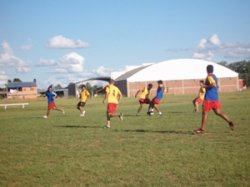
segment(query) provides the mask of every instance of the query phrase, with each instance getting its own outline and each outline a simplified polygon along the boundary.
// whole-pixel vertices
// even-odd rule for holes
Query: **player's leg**
[[[223,119],[228,123],[231,130],[234,130],[235,125],[234,124],[232,120],[223,112],[219,109],[214,109],[214,112],[215,114]]]
[[[138,115],[142,109],[143,107],[143,103],[140,102],[139,108],[138,108],[136,116],[137,115]]]
[[[84,109],[86,103],[85,102],[81,102],[80,112],[81,112],[80,116],[83,117],[85,115],[86,111]]]
[[[107,109],[106,116],[107,119],[105,127],[108,128],[110,128],[111,115],[110,114],[108,110]]]
[[[62,114],[65,114],[64,108],[59,108],[55,107],[54,110],[62,112]]]
[[[200,134],[204,132],[206,125],[208,116],[208,112],[203,110],[202,114],[201,127],[195,130],[195,133]]]
[[[46,119],[47,119],[50,114],[50,109],[48,108],[45,116],[42,117]]]
[[[51,106],[49,103],[48,106],[47,110],[46,115],[43,116],[43,118],[47,119],[50,114]]]
[[[192,101],[194,108],[195,113],[196,111],[196,98],[192,100]]]
[[[155,105],[154,100],[154,98],[149,104],[147,115],[148,113],[148,115],[152,115],[154,110]]]
[[[159,113],[157,114],[162,115],[162,113],[159,108],[159,104],[155,104],[154,107],[154,109]]]

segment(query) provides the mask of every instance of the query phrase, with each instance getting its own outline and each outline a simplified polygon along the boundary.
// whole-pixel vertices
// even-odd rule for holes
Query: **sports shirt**
[[[111,84],[105,88],[107,89],[105,90],[107,95],[107,99],[108,103],[113,103],[118,104],[118,99],[119,95],[122,95],[119,89],[115,86]]]
[[[205,81],[205,85],[211,86],[213,87],[210,87],[206,88],[205,100],[208,100],[215,101],[219,99],[218,96],[218,81],[217,77],[213,74],[208,74],[208,75]]]
[[[82,102],[86,102],[88,97],[89,95],[90,97],[90,92],[89,94],[88,90],[84,89],[80,94],[80,101]]]

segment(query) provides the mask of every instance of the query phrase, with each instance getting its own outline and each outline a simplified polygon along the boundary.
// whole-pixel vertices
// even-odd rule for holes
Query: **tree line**
[[[220,62],[219,64],[224,66],[238,73],[239,73],[239,78],[244,80],[244,86],[245,84],[248,88],[250,85],[250,60],[246,61],[245,59],[244,61],[240,61],[231,63],[225,62]]]

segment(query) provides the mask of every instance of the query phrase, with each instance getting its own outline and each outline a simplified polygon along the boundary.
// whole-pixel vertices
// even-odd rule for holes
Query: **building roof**
[[[142,66],[137,68],[136,68],[126,72],[118,77],[118,78],[115,79],[115,81],[124,80],[130,77],[143,69],[149,66]]]
[[[12,82],[7,84],[7,88],[14,88],[29,87],[36,87],[36,82]]]
[[[169,80],[179,80],[200,79],[204,79],[207,75],[206,71],[206,67],[210,64],[214,66],[214,74],[219,78],[234,77],[238,77],[238,73],[235,72],[223,66],[213,62],[209,61],[202,60],[196,59],[177,59],[175,60],[171,60],[165,61],[144,67],[135,69],[128,72],[127,72],[116,79],[116,81],[118,80],[122,80],[126,79],[129,82],[141,82],[146,81]]]

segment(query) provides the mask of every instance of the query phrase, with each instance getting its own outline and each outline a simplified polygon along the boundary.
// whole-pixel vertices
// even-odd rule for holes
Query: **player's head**
[[[115,82],[114,79],[110,79],[109,83],[112,84],[116,83]]]
[[[150,90],[151,90],[153,86],[150,82],[147,87],[149,91]]]
[[[81,89],[85,89],[86,87],[87,86],[83,84],[82,86],[81,84]]]
[[[163,81],[162,80],[158,80],[158,82],[157,80],[158,86],[163,87]]]
[[[204,80],[200,80],[200,85],[204,85],[205,81],[204,83]]]
[[[213,73],[214,69],[213,65],[208,65],[207,68],[207,73]]]
[[[53,85],[51,84],[47,89],[47,91],[52,91],[52,89]]]

